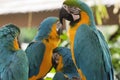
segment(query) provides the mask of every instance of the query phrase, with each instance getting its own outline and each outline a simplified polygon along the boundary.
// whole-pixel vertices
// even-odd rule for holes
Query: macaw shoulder
[[[36,58],[36,57],[40,57],[38,58],[42,60],[38,60],[39,61],[43,60],[42,59],[43,55],[44,57],[45,48],[46,50],[45,44],[39,41],[40,42],[32,42],[30,43],[25,51],[27,55],[29,62],[33,61],[32,62],[37,59]]]
[[[36,41],[38,42],[31,42],[28,46],[25,51],[27,53],[25,54],[32,55],[34,53],[44,53],[45,49],[46,48],[44,43],[40,41]]]
[[[89,46],[92,45],[91,46],[95,44],[91,44],[93,43],[98,43],[96,44],[94,45],[99,45],[98,47],[100,47],[100,45],[99,40],[97,35],[96,34],[88,25],[84,24],[82,24],[77,30],[75,36],[74,43],[74,47],[76,50],[76,46],[78,49],[78,46],[75,45],[79,45],[80,47],[85,46],[87,47],[88,44]],[[83,46],[83,44],[84,44],[84,45]]]
[[[80,37],[82,38],[88,36],[89,37],[93,37],[97,38],[98,41],[98,39],[97,35],[91,27],[86,24],[81,24],[83,25],[80,25],[76,31],[75,38],[80,38],[78,35],[82,36],[84,37]]]

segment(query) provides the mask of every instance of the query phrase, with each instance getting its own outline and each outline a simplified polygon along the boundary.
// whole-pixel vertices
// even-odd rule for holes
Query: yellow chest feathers
[[[42,62],[40,66],[40,69],[38,75],[34,76],[28,80],[35,80],[41,78],[45,76],[48,71],[49,73],[50,68],[51,70],[52,64],[52,56],[53,52],[52,52],[54,48],[56,48],[58,45],[60,41],[59,35],[57,33],[56,28],[56,24],[54,24],[48,38],[44,40],[43,39],[43,43],[44,43],[46,48],[45,51],[44,56]]]
[[[80,21],[77,23],[72,27],[70,27],[68,34],[69,34],[70,42],[72,50],[72,54],[73,53],[74,41],[77,29],[79,28],[81,24],[85,24],[89,25],[90,23],[89,16],[86,14],[88,13],[82,12],[80,13],[81,17]]]
[[[83,12],[80,13],[81,17],[81,18],[78,23],[77,22],[74,26],[70,26],[69,33],[68,32],[69,36],[71,45],[73,44],[74,40],[74,38],[76,34],[77,29],[79,28],[81,24],[85,24],[89,25],[90,24],[89,15],[88,17],[87,13]]]
[[[77,29],[79,28],[81,24],[84,24],[89,25],[90,24],[89,15],[88,17],[87,13],[83,12],[80,13],[81,17],[81,18],[79,22],[73,26],[71,26],[68,33],[69,35],[71,48],[72,57],[73,61],[75,64],[76,65],[75,59],[74,56],[74,41]],[[86,80],[85,76],[84,75],[81,70],[78,70],[78,73],[79,71],[81,78],[82,76],[82,80]],[[78,35],[80,35],[79,33]]]

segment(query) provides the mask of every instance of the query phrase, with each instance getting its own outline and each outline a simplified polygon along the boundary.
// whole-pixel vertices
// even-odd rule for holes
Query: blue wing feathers
[[[103,48],[104,50],[105,48],[104,55],[104,59],[106,66],[106,72],[108,72],[110,77],[110,80],[114,80],[114,73],[111,59],[111,55],[109,54],[111,54],[108,46],[106,41],[105,40],[105,39],[102,33],[98,30],[99,36],[100,34],[100,39],[102,39],[103,45],[102,44]],[[105,53],[106,53],[106,54],[105,55]],[[107,59],[107,60],[106,61],[106,59]],[[107,61],[108,61],[108,62],[107,63]]]
[[[76,33],[74,44],[74,52],[77,65],[83,72],[88,79],[89,77],[89,80],[106,80],[108,79],[107,75],[108,77],[108,73],[111,71],[106,72],[106,67],[109,67],[105,64],[108,64],[106,63],[104,58],[106,58],[104,54],[107,54],[102,51],[105,49],[101,48],[101,47],[98,36],[91,28],[84,24],[82,25],[78,28],[78,29]],[[95,77],[92,75],[96,75]],[[94,77],[91,77],[92,76]]]
[[[40,42],[34,42],[30,43],[25,52],[27,53],[27,55],[29,62],[29,69],[30,73],[29,71],[29,77],[32,77],[33,75],[37,75],[39,71],[39,68],[43,58],[45,50],[45,46],[42,42],[38,41]]]

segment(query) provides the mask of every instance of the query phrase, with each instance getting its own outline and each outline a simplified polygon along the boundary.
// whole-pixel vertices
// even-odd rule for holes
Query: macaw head
[[[56,70],[58,72],[63,72],[66,78],[73,79],[77,80],[74,78],[79,78],[79,72],[78,74],[77,69],[72,59],[71,53],[70,49],[63,47],[58,47],[54,49],[53,52],[53,54],[52,61],[53,59],[52,63],[53,61],[53,66]]]
[[[79,0],[65,0],[63,3],[63,5],[60,11],[59,18],[60,16],[60,21],[63,25],[63,18],[70,21],[71,26],[72,25],[76,24],[76,23],[81,21],[81,22],[85,24],[92,25],[94,24],[94,19],[92,11],[89,7],[88,5],[83,2]]]
[[[20,47],[18,39],[20,33],[20,29],[16,26],[12,24],[6,24],[8,25],[4,25],[4,26],[0,28],[0,42],[1,46],[5,47],[12,50],[18,50]]]
[[[49,42],[53,40],[55,42],[56,42],[61,39],[59,37],[62,32],[61,29],[62,31],[62,27],[61,23],[60,23],[58,18],[56,17],[49,17],[45,19],[41,22],[41,23],[39,27],[38,33],[35,39],[36,40],[47,40],[45,41]]]

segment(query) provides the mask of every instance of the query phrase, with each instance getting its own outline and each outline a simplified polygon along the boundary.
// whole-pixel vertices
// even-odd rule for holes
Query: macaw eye
[[[69,12],[76,15],[80,14],[80,9],[76,7],[69,7]]]
[[[69,9],[68,11],[69,8],[70,7],[64,4],[62,7],[69,13]]]
[[[59,36],[62,32],[62,25],[58,20],[56,28],[56,29]]]
[[[63,7],[68,13],[71,13],[77,15],[79,14],[81,10],[77,7],[74,6],[70,7],[72,6],[68,6],[64,4]]]
[[[64,10],[65,9],[68,9],[68,6],[67,5],[63,5]]]

